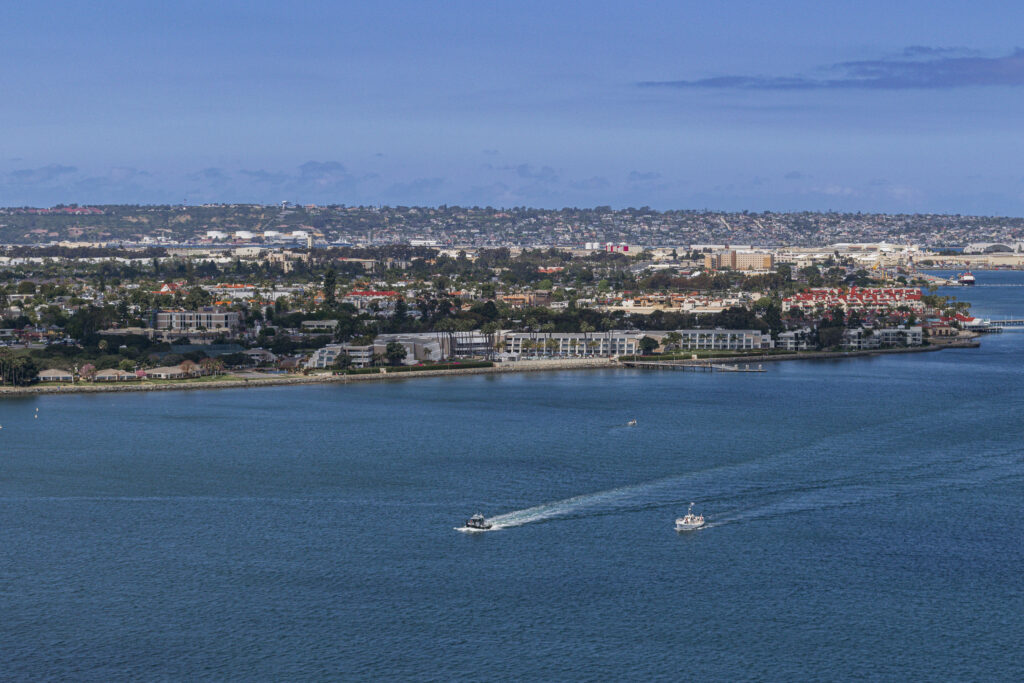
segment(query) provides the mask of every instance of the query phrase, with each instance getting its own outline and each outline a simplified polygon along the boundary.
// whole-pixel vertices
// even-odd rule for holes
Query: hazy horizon
[[[813,2],[719,4],[594,2],[581,7],[534,2],[508,4],[384,2],[368,5],[313,2],[294,7],[268,2],[183,2],[161,7],[111,1],[102,9],[70,2],[10,7],[0,28],[0,80],[7,95],[0,104],[0,205],[250,203],[525,206],[544,208],[599,206],[726,211],[747,210],[1024,215],[1024,176],[1017,167],[1021,144],[1016,130],[1024,83],[1024,53],[1016,47],[1024,8],[986,2],[955,8],[916,0],[896,6],[876,0],[843,7]]]

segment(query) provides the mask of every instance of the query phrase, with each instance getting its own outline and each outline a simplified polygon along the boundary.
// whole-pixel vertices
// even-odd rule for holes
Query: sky
[[[39,0],[0,8],[0,206],[109,203],[299,202],[304,203],[566,207],[598,206],[773,211],[819,210],[1024,215],[1024,4],[986,1],[700,2],[507,1],[241,2],[50,2]]]

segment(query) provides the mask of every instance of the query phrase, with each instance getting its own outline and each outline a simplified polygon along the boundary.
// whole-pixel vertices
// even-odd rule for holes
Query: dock
[[[737,364],[730,365],[706,361],[702,362],[688,361],[622,361],[622,365],[633,368],[682,371],[701,372],[744,372],[761,373],[766,372],[760,363],[755,368],[748,364],[741,366]]]
[[[1024,319],[1008,319],[996,320],[994,319],[989,321],[989,327],[1002,329],[1017,328],[1024,328]]]

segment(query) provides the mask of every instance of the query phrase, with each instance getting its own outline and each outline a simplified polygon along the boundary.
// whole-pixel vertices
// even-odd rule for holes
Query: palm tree
[[[589,339],[589,333],[594,332],[595,330],[594,326],[583,320],[580,325],[580,331],[584,336],[585,341]]]
[[[550,343],[554,341],[551,336],[555,328],[554,322],[541,325],[540,330],[547,333],[548,337],[543,346],[548,350],[548,355],[551,355],[551,350],[557,347],[557,342],[555,347]]]
[[[438,339],[441,350],[441,360],[445,360],[445,344],[443,340],[446,337],[448,341],[448,348],[449,354],[454,354],[454,338],[455,324],[450,318],[444,318],[435,325],[435,330],[438,335]]]
[[[550,337],[544,341],[544,345],[547,351],[547,355],[550,356],[554,355],[554,353],[559,347],[559,342]]]
[[[488,355],[490,359],[493,359],[493,353],[496,346],[495,340],[495,336],[499,329],[499,325],[494,322],[488,322],[481,327],[481,331],[487,339],[488,343]]]

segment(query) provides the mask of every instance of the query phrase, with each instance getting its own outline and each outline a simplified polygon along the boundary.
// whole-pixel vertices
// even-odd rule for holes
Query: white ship
[[[675,520],[675,527],[676,531],[686,531],[698,529],[705,525],[705,520],[703,514],[695,515],[692,511],[694,505],[691,501],[686,515]]]
[[[975,277],[970,271],[966,271],[959,274],[958,279],[959,284],[969,286],[974,285],[976,281]]]

